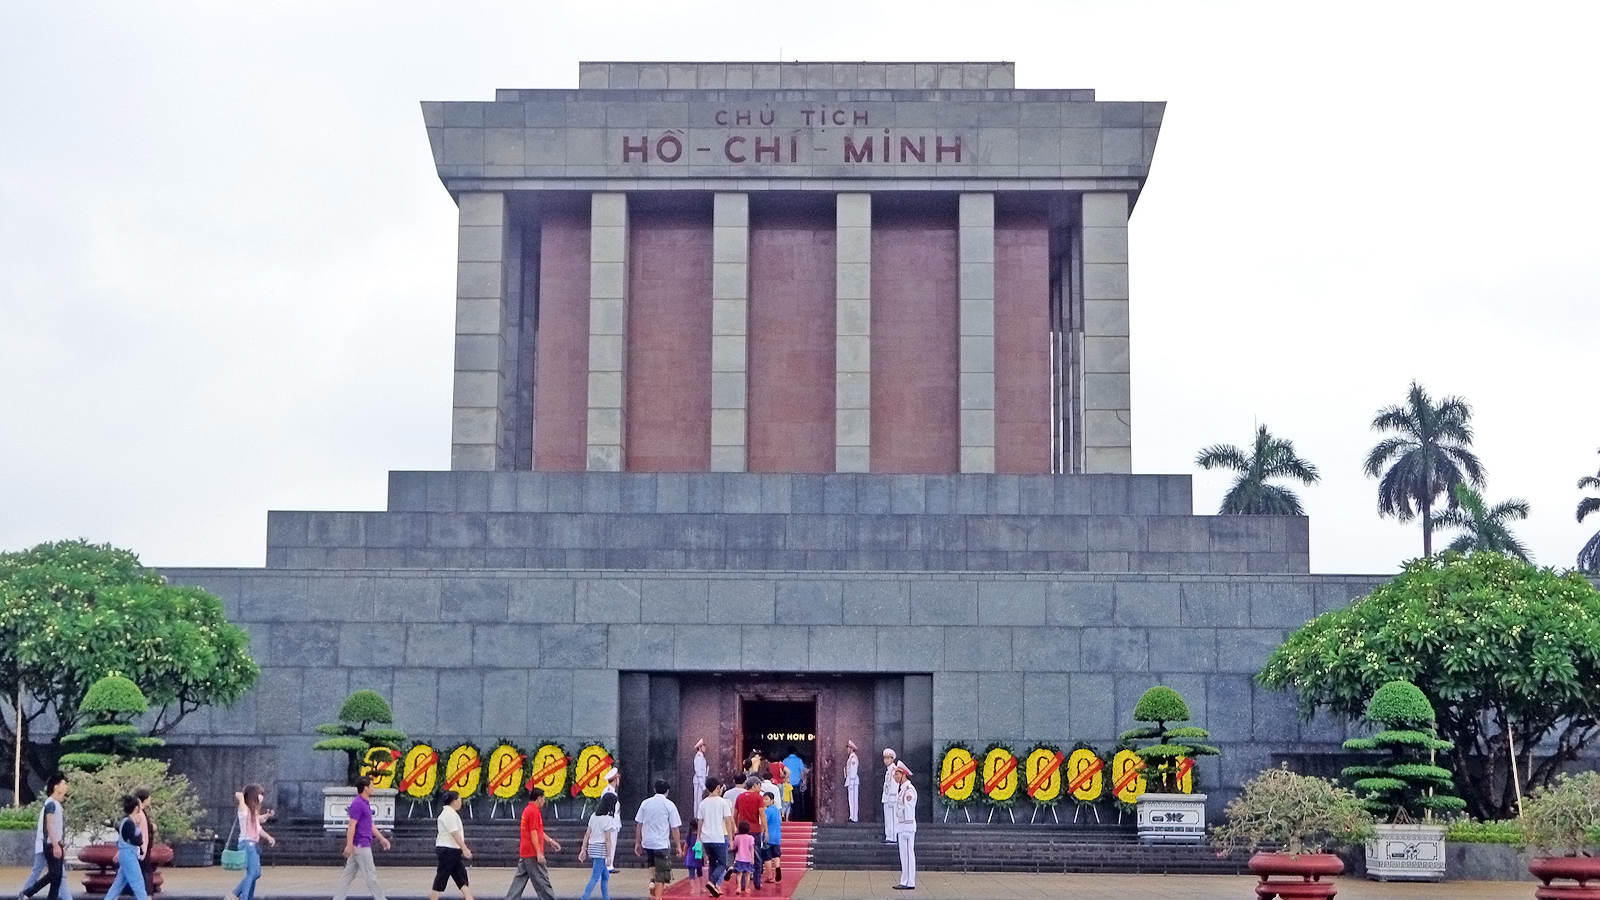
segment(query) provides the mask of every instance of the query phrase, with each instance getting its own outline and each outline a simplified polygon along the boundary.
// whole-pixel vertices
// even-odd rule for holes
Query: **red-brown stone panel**
[[[832,196],[822,201],[797,195],[751,196],[748,431],[747,469],[754,472],[820,473],[833,471],[835,432],[835,226]]]
[[[573,203],[545,209],[539,217],[538,329],[535,352],[534,427],[534,469],[552,471],[583,471],[586,467],[586,442],[590,264],[589,212],[586,204]]]
[[[629,219],[629,270],[625,418],[626,471],[692,472],[710,469],[712,220],[709,196],[669,196],[650,203],[633,203]]]
[[[872,302],[871,345],[871,471],[887,473],[953,473],[959,470],[959,313],[957,205],[955,197],[900,198],[874,195],[871,280]]]
[[[996,470],[1001,473],[1029,474],[1050,472],[1051,410],[1050,390],[1049,317],[1050,237],[1048,216],[1044,210],[1008,209],[1002,204],[996,210],[995,306],[996,326]]]

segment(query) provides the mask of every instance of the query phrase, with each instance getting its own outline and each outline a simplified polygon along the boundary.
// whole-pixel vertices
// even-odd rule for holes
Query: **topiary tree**
[[[1256,679],[1266,687],[1296,689],[1301,713],[1308,718],[1320,707],[1354,720],[1364,714],[1367,701],[1387,682],[1402,678],[1418,687],[1436,711],[1439,736],[1453,745],[1440,760],[1455,776],[1454,784],[1474,817],[1484,821],[1514,818],[1517,799],[1508,751],[1514,746],[1525,787],[1545,784],[1600,737],[1600,590],[1577,573],[1559,573],[1487,551],[1463,556],[1449,552],[1409,562],[1399,576],[1348,607],[1323,614],[1292,633],[1271,655]]]
[[[80,706],[89,687],[106,674],[119,673],[138,685],[152,708],[144,725],[151,736],[167,734],[190,713],[209,705],[233,706],[259,680],[259,669],[248,653],[250,635],[227,620],[221,599],[200,588],[170,584],[161,574],[143,567],[133,552],[77,540],[41,544],[21,552],[0,553],[0,695],[14,699],[20,689],[27,698],[20,726],[10,714],[0,715],[0,743],[13,747],[20,728],[26,766],[39,778],[56,768],[61,738],[80,729]]]
[[[1435,737],[1435,712],[1425,696],[1414,684],[1398,679],[1381,686],[1367,706],[1366,721],[1380,729],[1370,737],[1351,739],[1343,744],[1348,751],[1386,754],[1378,763],[1347,766],[1342,774],[1353,782],[1367,809],[1387,821],[1405,823],[1425,814],[1455,812],[1465,808],[1465,802],[1452,794],[1453,780],[1449,771],[1431,763],[1431,754],[1451,750],[1452,744]]]
[[[120,675],[107,675],[91,685],[79,707],[79,712],[93,722],[81,730],[62,738],[62,745],[75,749],[60,756],[59,765],[93,772],[118,760],[141,755],[142,751],[165,744],[165,740],[141,735],[133,720],[148,712],[148,704],[142,691],[130,680]]]
[[[314,750],[346,753],[347,757],[347,782],[352,784],[359,775],[362,760],[371,749],[381,747],[397,751],[408,736],[403,732],[386,726],[394,723],[390,704],[375,690],[361,689],[353,692],[345,699],[338,713],[338,722],[316,725],[316,732],[330,736],[314,744]]]
[[[1157,685],[1146,691],[1137,704],[1132,718],[1138,722],[1153,723],[1128,730],[1119,737],[1120,742],[1132,748],[1144,762],[1147,783],[1158,785],[1162,792],[1177,792],[1180,780],[1179,759],[1220,754],[1218,748],[1197,742],[1210,737],[1207,730],[1192,726],[1168,727],[1168,722],[1187,722],[1190,718],[1189,709],[1180,694],[1170,687]],[[1142,747],[1135,745],[1134,741],[1150,741]]]

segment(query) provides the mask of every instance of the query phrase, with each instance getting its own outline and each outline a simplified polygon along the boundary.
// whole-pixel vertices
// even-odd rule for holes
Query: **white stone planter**
[[[1199,843],[1204,840],[1206,827],[1205,794],[1144,793],[1137,799],[1137,826],[1139,839],[1146,842]]]
[[[324,797],[324,827],[326,831],[333,832],[344,831],[349,820],[349,807],[356,794],[355,787],[325,787],[323,791]],[[375,828],[392,829],[395,821],[397,789],[375,789],[369,799],[373,812]]]
[[[1415,880],[1442,881],[1445,874],[1445,827],[1436,825],[1420,825],[1378,824],[1377,837],[1366,844],[1366,869],[1368,877],[1382,881],[1397,880]]]

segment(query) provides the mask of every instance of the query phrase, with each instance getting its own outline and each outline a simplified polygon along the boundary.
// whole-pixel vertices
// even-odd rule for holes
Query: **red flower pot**
[[[1600,857],[1563,856],[1559,857],[1537,857],[1531,860],[1528,867],[1529,871],[1543,883],[1535,892],[1536,900],[1600,900]],[[1576,881],[1576,885],[1551,885],[1553,879],[1564,879]]]
[[[82,848],[77,854],[79,861],[97,868],[84,874],[83,883],[86,894],[103,895],[115,879],[117,867],[117,843],[95,843]],[[149,894],[160,893],[164,880],[158,867],[170,864],[174,855],[171,846],[156,843],[150,850],[148,858],[155,868],[147,874],[146,888]]]
[[[1277,898],[1284,900],[1327,900],[1336,896],[1337,888],[1332,881],[1322,881],[1323,876],[1334,876],[1343,872],[1344,864],[1337,855],[1323,853],[1307,854],[1267,853],[1256,853],[1248,862],[1248,870],[1261,878],[1255,889],[1256,896],[1262,900]]]

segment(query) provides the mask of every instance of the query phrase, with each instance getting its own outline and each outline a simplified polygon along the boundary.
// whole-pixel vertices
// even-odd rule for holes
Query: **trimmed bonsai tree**
[[[345,699],[339,711],[337,722],[317,725],[315,731],[328,737],[314,744],[314,750],[346,753],[347,759],[347,783],[353,784],[360,773],[361,763],[371,749],[381,747],[397,752],[401,744],[407,740],[406,734],[389,726],[394,722],[390,704],[376,690],[362,689],[353,692]]]
[[[1224,812],[1226,823],[1211,830],[1211,843],[1225,852],[1242,849],[1253,853],[1264,844],[1281,845],[1285,854],[1298,855],[1363,843],[1374,836],[1373,819],[1355,793],[1328,780],[1294,773],[1286,767],[1265,770],[1244,785],[1242,793],[1228,804]]]
[[[1169,727],[1169,723],[1187,722],[1191,717],[1186,703],[1178,692],[1167,686],[1157,685],[1146,691],[1137,704],[1133,716],[1136,722],[1149,723],[1124,732],[1118,740],[1131,748],[1144,761],[1146,784],[1158,786],[1160,792],[1178,793],[1181,776],[1181,760],[1220,754],[1220,750],[1198,741],[1210,738],[1207,730],[1191,726]],[[1136,740],[1148,742],[1143,746],[1135,745]]]
[[[1465,802],[1452,794],[1453,780],[1449,771],[1432,763],[1429,754],[1449,751],[1454,745],[1435,736],[1435,714],[1431,704],[1419,688],[1409,682],[1397,679],[1380,687],[1367,706],[1365,720],[1380,729],[1373,736],[1347,740],[1344,749],[1357,752],[1385,754],[1377,763],[1345,767],[1343,776],[1352,780],[1367,809],[1382,820],[1406,824],[1426,815],[1459,811],[1465,807]]]
[[[145,750],[165,744],[162,739],[144,736],[132,721],[148,712],[148,704],[142,691],[133,681],[120,675],[107,675],[92,683],[79,707],[80,715],[90,723],[81,730],[63,737],[62,744],[73,749],[60,757],[59,765],[93,772],[118,760],[139,756]]]

